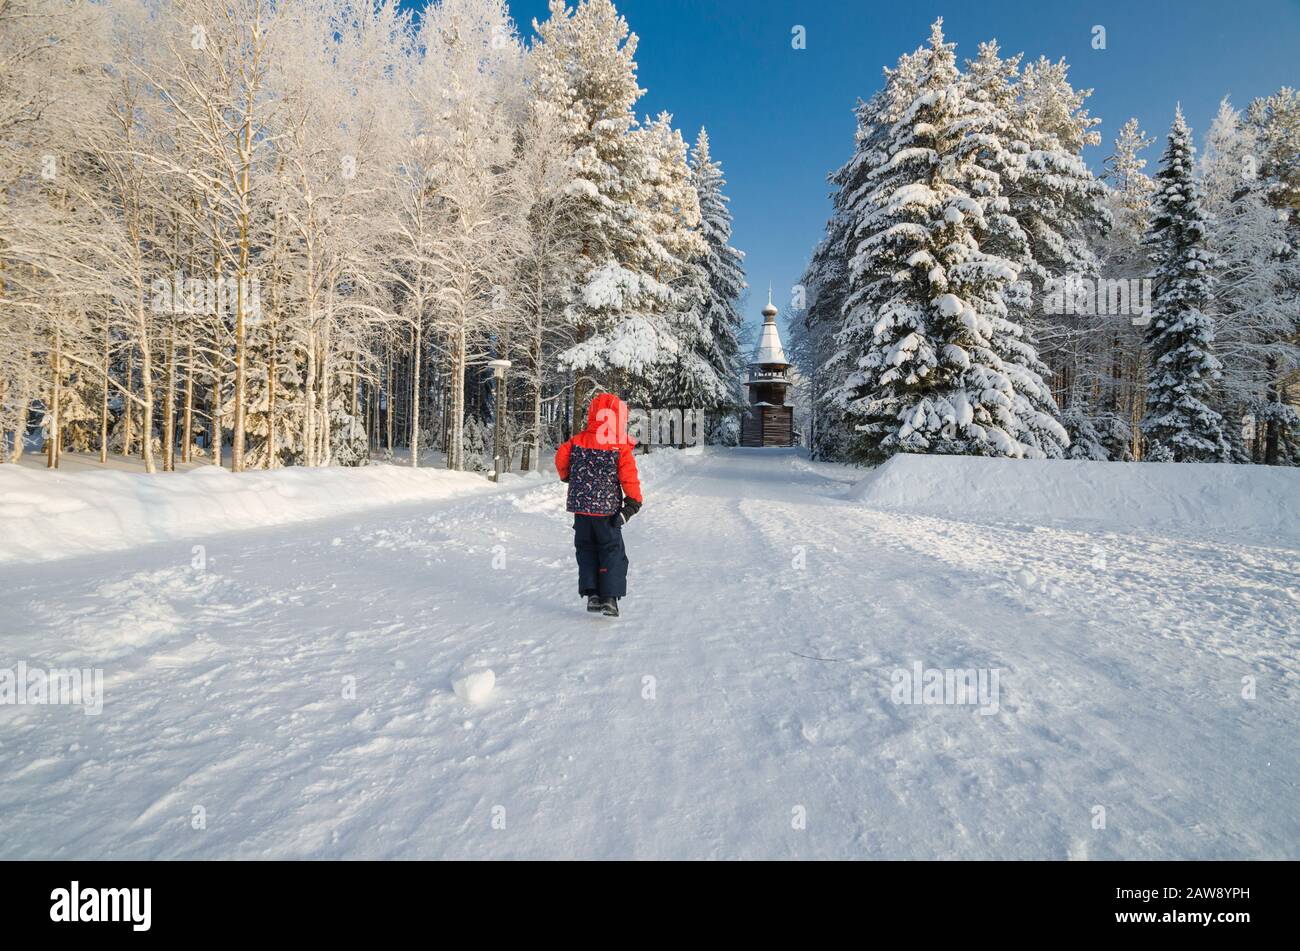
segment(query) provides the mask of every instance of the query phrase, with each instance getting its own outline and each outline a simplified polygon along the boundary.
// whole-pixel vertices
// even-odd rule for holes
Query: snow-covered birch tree
[[[1300,367],[1300,349],[1295,345],[1300,328],[1300,300],[1290,291],[1300,286],[1300,261],[1289,246],[1285,213],[1269,201],[1269,181],[1260,171],[1258,133],[1225,98],[1210,128],[1199,169],[1209,227],[1207,245],[1218,263],[1212,304],[1215,326],[1215,354],[1222,366],[1216,407],[1225,418],[1224,433],[1239,461],[1252,461],[1253,453],[1243,443],[1243,426],[1265,431],[1271,423],[1289,432],[1296,426],[1296,412],[1278,399],[1282,383]]]

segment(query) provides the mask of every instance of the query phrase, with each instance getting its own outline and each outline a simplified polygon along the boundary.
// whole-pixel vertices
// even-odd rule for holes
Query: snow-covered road
[[[0,858],[391,857],[1300,858],[1300,553],[1289,548],[955,520],[876,511],[849,500],[847,471],[808,464],[794,454],[730,450],[682,461],[646,479],[647,507],[627,526],[632,588],[620,620],[586,616],[578,599],[562,486],[524,483],[514,490],[203,539],[207,563],[196,567],[191,543],[0,569],[0,665],[103,667],[106,703],[97,717],[70,706],[0,706]],[[997,707],[894,703],[892,676],[915,667],[998,670]],[[468,708],[451,691],[452,677],[485,666],[496,671],[497,688],[484,705]]]

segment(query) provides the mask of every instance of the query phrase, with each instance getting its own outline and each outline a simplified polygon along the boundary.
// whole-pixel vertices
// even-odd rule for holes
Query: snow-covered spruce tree
[[[475,413],[470,413],[465,419],[461,434],[464,461],[463,468],[467,471],[487,471],[492,467],[493,453],[493,432],[491,426]]]
[[[828,222],[826,236],[817,246],[801,277],[799,287],[802,292],[789,316],[787,355],[801,371],[795,390],[796,418],[804,422],[804,437],[814,458],[838,459],[844,456],[854,434],[851,426],[845,425],[843,414],[835,403],[824,398],[836,368],[828,365],[837,354],[836,334],[847,289],[847,256],[845,252],[845,217],[836,211]]]
[[[1009,213],[1015,224],[1003,222],[996,249],[1022,262],[1022,281],[1033,281],[1040,299],[1042,280],[1056,275],[1095,276],[1098,266],[1088,240],[1088,229],[1108,226],[1104,184],[1094,176],[1082,158],[1082,149],[1101,141],[1094,127],[1101,123],[1083,108],[1092,90],[1074,90],[1068,79],[1068,65],[1063,61],[1052,62],[1043,57],[1021,69],[1022,54],[1003,59],[996,41],[980,43],[977,59],[967,61],[967,77],[973,97],[989,105],[1005,118],[995,147],[985,160],[997,164]],[[1028,301],[1015,300],[1015,306],[1033,314]]]
[[[247,383],[249,404],[246,423],[248,436],[247,464],[251,468],[275,468],[302,464],[304,447],[302,429],[289,423],[302,409],[303,395],[302,382],[289,353],[282,351],[276,340],[276,353],[267,353],[273,344],[259,344],[250,349],[250,355],[259,358],[252,363]],[[272,378],[275,383],[274,390],[269,384]]]
[[[855,108],[856,123],[854,152],[844,166],[829,174],[833,212],[827,223],[826,234],[815,249],[799,283],[803,294],[796,298],[790,315],[789,354],[800,370],[801,385],[807,389],[808,438],[810,449],[815,458],[837,459],[846,458],[856,437],[852,422],[836,399],[838,386],[853,369],[854,354],[840,347],[837,339],[852,289],[850,284],[854,218],[848,207],[871,187],[867,176],[884,159],[879,145],[905,103],[899,90],[904,84],[901,68],[895,82]],[[796,403],[802,397],[796,390]]]
[[[576,342],[559,353],[559,362],[575,373],[574,404],[579,414],[594,385],[617,390],[648,386],[653,374],[677,348],[667,317],[678,298],[666,280],[656,276],[654,268],[668,256],[659,246],[644,210],[646,161],[639,151],[648,140],[630,134],[636,125],[634,107],[643,92],[637,85],[635,59],[637,39],[609,0],[582,0],[570,11],[563,0],[551,0],[549,19],[533,25],[540,39],[533,49],[537,95],[550,101],[566,122],[570,179],[565,189],[576,199],[572,222],[581,238],[574,284],[568,288],[565,312]]]
[[[1111,458],[1104,435],[1098,428],[1082,402],[1076,402],[1061,412],[1060,420],[1071,440],[1066,452],[1066,458],[1080,460],[1107,461]]]
[[[721,164],[712,157],[707,132],[701,128],[689,160],[701,216],[700,230],[705,246],[704,254],[695,262],[701,265],[706,279],[701,321],[703,332],[698,344],[700,358],[710,368],[710,378],[716,382],[715,392],[704,394],[701,405],[709,415],[707,438],[713,442],[718,436],[721,423],[736,412],[742,401],[739,391],[739,379],[743,363],[740,352],[739,335],[743,320],[739,307],[747,286],[743,265],[744,254],[730,245],[733,219],[728,207],[729,198],[722,192],[726,183]]]
[[[332,463],[340,466],[353,467],[368,465],[370,460],[369,440],[362,420],[355,416],[343,396],[337,396],[332,399],[330,407],[330,446]]]
[[[48,442],[54,434],[58,442],[55,458],[64,450],[85,453],[95,444],[100,422],[98,401],[100,386],[87,371],[66,360],[67,351],[61,351],[58,372],[58,385],[52,388],[47,385],[42,394],[41,405],[42,410],[38,426],[48,454],[50,449]],[[81,325],[89,324],[84,315],[74,315]],[[55,405],[53,398],[57,393],[57,412],[51,412]]]
[[[836,402],[860,424],[855,456],[876,461],[899,451],[1043,458],[1061,456],[1068,442],[1042,374],[1044,370],[1022,329],[1008,317],[1007,288],[1019,275],[1018,263],[982,249],[998,235],[990,219],[1008,208],[997,169],[1009,163],[998,151],[999,136],[1007,130],[1006,119],[989,103],[973,96],[957,69],[953,45],[944,42],[940,20],[932,26],[930,45],[901,60],[898,69],[888,72],[887,100],[907,103],[882,139],[863,193],[847,205],[855,242],[850,294],[839,344],[856,357],[853,370],[835,393]]]
[[[1072,439],[1077,431],[1072,421],[1088,421],[1090,431],[1104,413],[1094,400],[1108,355],[1098,343],[1109,337],[1109,325],[1126,317],[1093,313],[1061,314],[1039,304],[1054,299],[1047,289],[1047,281],[1094,279],[1100,274],[1090,237],[1109,228],[1105,185],[1093,175],[1082,157],[1082,148],[1100,141],[1094,128],[1099,122],[1083,108],[1091,90],[1075,90],[1069,82],[1067,63],[1041,58],[1021,69],[1021,55],[1003,59],[996,42],[980,43],[978,58],[967,63],[972,95],[986,102],[1005,117],[1005,127],[985,159],[997,169],[1007,200],[1007,213],[991,217],[994,239],[987,248],[1018,263],[1021,276],[1008,300],[1011,314],[1052,371],[1053,386],[1071,411],[1064,418]]]
[[[1151,221],[1146,240],[1154,264],[1152,314],[1145,334],[1149,357],[1148,400],[1141,428],[1147,441],[1147,458],[1153,461],[1198,462],[1225,461],[1230,450],[1223,436],[1221,416],[1212,408],[1214,386],[1220,374],[1220,363],[1213,354],[1214,328],[1209,311],[1215,261],[1208,245],[1208,221],[1193,172],[1195,151],[1190,131],[1178,107],[1156,181]]]
[[[1110,227],[1104,184],[1095,177],[1082,158],[1082,149],[1102,141],[1095,128],[1102,121],[1089,115],[1084,105],[1092,90],[1074,90],[1068,79],[1068,67],[1064,60],[1053,62],[1043,57],[1025,67],[1017,84],[1016,133],[1026,133],[1029,147],[1022,176],[1010,195],[1011,211],[1029,239],[1034,263],[1051,274],[1095,275],[1098,266],[1088,240],[1089,230]]]

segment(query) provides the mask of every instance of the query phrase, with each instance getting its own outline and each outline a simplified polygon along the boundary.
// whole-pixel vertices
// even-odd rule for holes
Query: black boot
[[[601,606],[604,616],[619,617],[618,599],[611,597],[603,599]]]
[[[593,613],[597,613],[602,611],[604,606],[601,598],[597,595],[589,595],[587,599],[587,611]]]

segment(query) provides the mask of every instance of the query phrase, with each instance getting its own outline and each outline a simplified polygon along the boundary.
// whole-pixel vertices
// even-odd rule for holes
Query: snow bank
[[[1300,469],[1245,465],[1010,460],[973,457],[898,455],[870,473],[851,489],[850,496],[873,508],[978,521],[1007,521],[1066,527],[1226,536],[1243,540],[1300,542]]]
[[[211,465],[183,473],[138,474],[112,471],[60,473],[4,465],[0,467],[0,562],[47,560],[129,548],[157,541],[186,540],[201,536],[338,515],[386,505],[436,500],[496,488],[481,474],[378,465],[360,468],[295,468],[238,474]],[[517,485],[527,480],[518,478],[509,481]]]
[[[292,468],[236,474],[215,466],[202,466],[188,472],[147,474],[116,471],[66,473],[0,464],[0,563],[47,560],[125,549],[160,541],[182,541],[209,535],[348,514],[389,505],[432,501],[483,492],[504,491],[517,509],[564,511],[565,490],[552,473],[507,473],[499,490],[484,474],[454,472],[442,469],[379,465],[357,468]],[[682,450],[656,449],[650,456],[636,456],[644,484],[666,477],[688,460],[703,455],[702,447]]]
[[[686,448],[654,447],[648,455],[638,451],[635,457],[639,476],[643,482],[646,478],[663,478],[671,474],[690,461],[699,459],[706,453],[706,446],[695,446]]]

